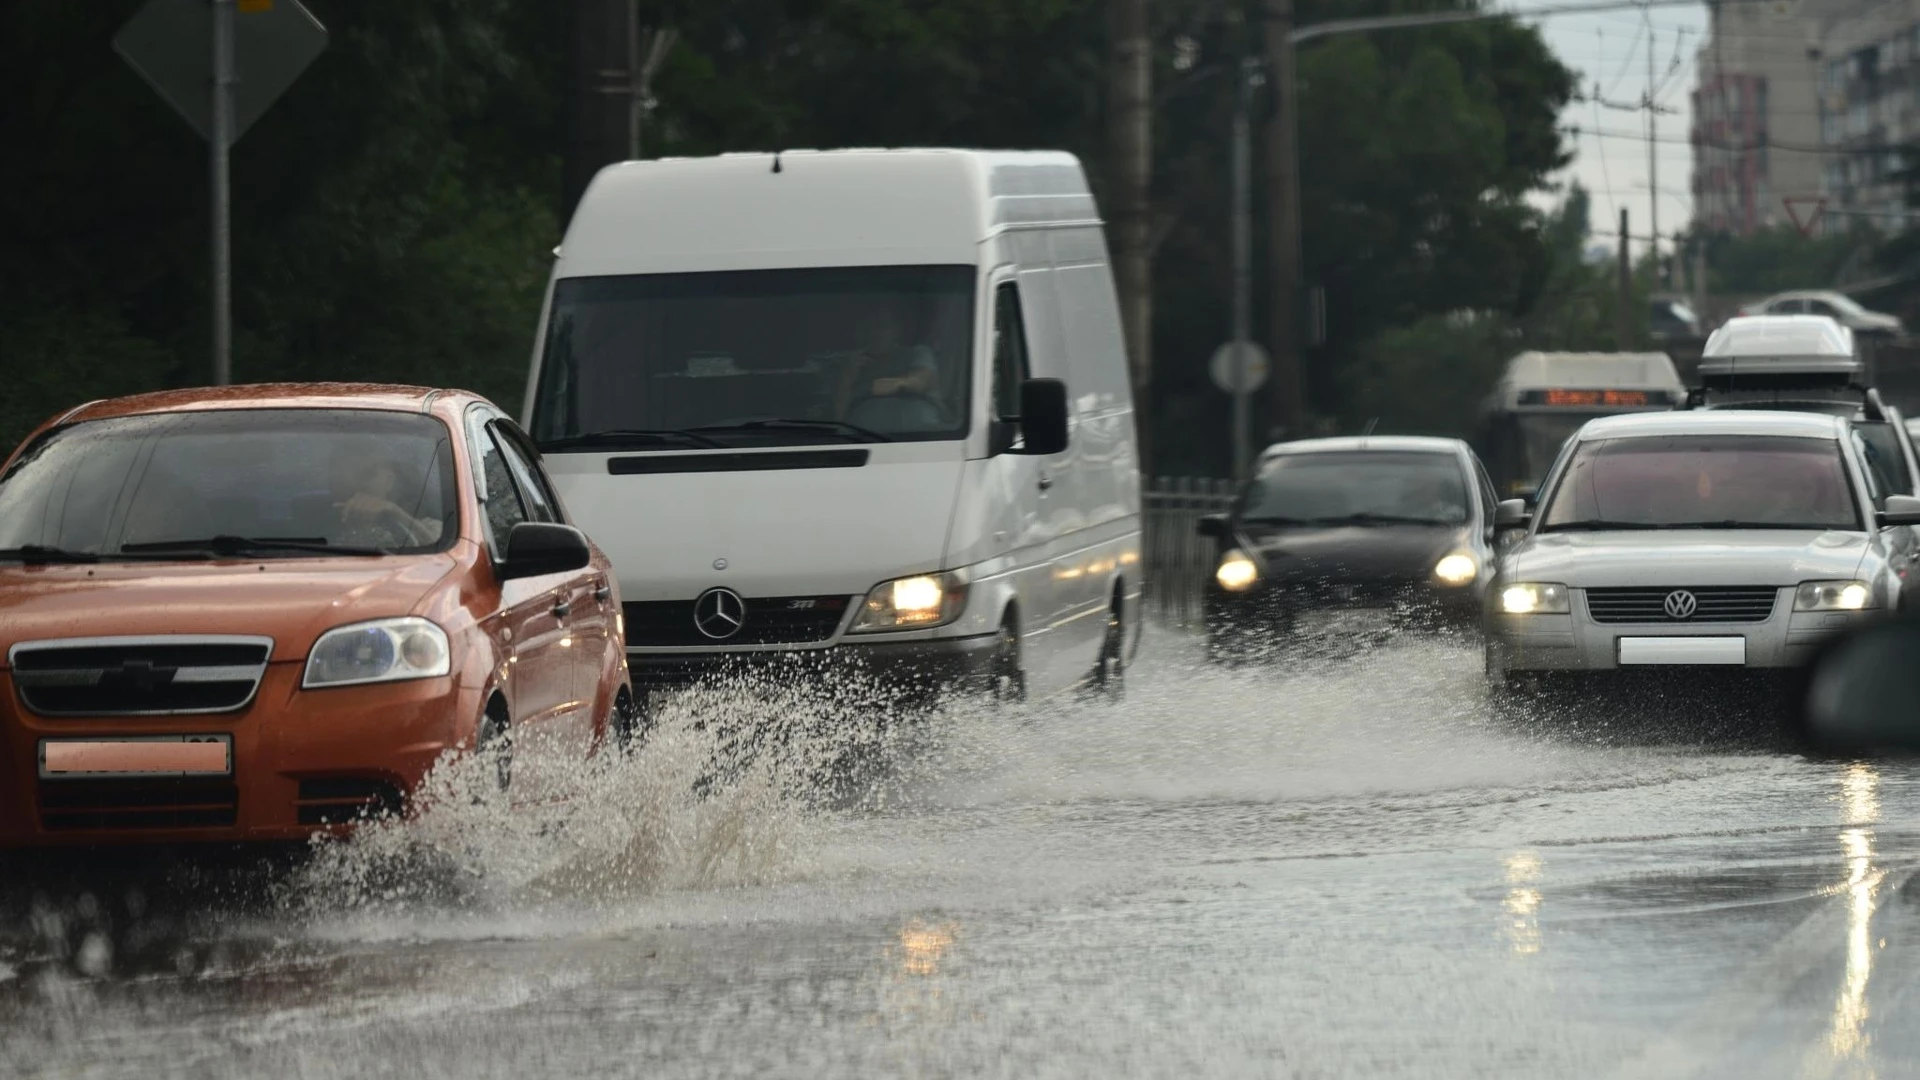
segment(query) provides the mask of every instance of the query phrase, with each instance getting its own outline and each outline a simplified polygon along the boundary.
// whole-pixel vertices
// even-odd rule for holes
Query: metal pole
[[[1649,186],[1649,202],[1650,252],[1656,288],[1660,280],[1658,207],[1659,192],[1657,176],[1656,132],[1657,116],[1654,98],[1654,29],[1649,19],[1647,26],[1647,84],[1645,94],[1645,104],[1647,111]]]
[[[629,98],[628,107],[628,160],[638,160],[640,156],[640,138],[644,91],[640,39],[639,0],[627,0],[626,23],[627,39],[627,71]]]
[[[1618,282],[1617,347],[1621,352],[1630,349],[1631,333],[1630,301],[1631,297],[1631,259],[1628,209],[1623,206],[1619,212]]]
[[[231,384],[231,230],[230,149],[233,142],[232,85],[234,78],[234,28],[235,0],[210,0],[212,19],[212,108],[211,169],[212,191],[212,353],[214,386]]]
[[[1274,422],[1286,429],[1289,437],[1298,437],[1306,411],[1305,366],[1298,325],[1302,279],[1301,198],[1298,144],[1298,94],[1293,0],[1264,0],[1264,44],[1275,105],[1268,119],[1267,146],[1271,278],[1269,287],[1272,384],[1269,390]]]
[[[1233,476],[1237,482],[1246,480],[1250,450],[1249,446],[1251,282],[1251,207],[1250,84],[1258,65],[1249,57],[1241,62],[1232,130],[1233,186],[1232,199],[1233,313],[1232,337],[1236,357],[1235,388],[1233,398]]]

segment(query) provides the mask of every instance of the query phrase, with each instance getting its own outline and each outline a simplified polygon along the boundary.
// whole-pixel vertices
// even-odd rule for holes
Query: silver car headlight
[[[1553,614],[1570,612],[1569,592],[1564,585],[1556,583],[1522,583],[1506,584],[1501,590],[1499,601],[1501,611],[1508,614]]]
[[[1794,611],[1837,611],[1860,610],[1875,606],[1873,590],[1869,582],[1854,580],[1814,581],[1801,583],[1796,590]]]
[[[325,688],[439,677],[450,673],[450,649],[446,632],[425,618],[403,617],[359,623],[335,628],[322,635],[310,652],[302,684],[303,688]]]
[[[951,572],[913,576],[884,582],[869,592],[849,632],[870,632],[926,628],[944,625],[957,619],[964,609],[968,591],[967,582]]]

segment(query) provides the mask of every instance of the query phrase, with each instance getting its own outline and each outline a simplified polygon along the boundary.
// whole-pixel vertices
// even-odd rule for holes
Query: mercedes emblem
[[[1668,617],[1675,620],[1685,620],[1691,618],[1697,611],[1697,599],[1694,594],[1686,590],[1675,590],[1666,596],[1663,604],[1664,610]]]
[[[744,626],[746,615],[745,602],[739,594],[728,588],[716,587],[703,592],[694,602],[693,621],[700,633],[711,640],[722,641],[734,637]]]

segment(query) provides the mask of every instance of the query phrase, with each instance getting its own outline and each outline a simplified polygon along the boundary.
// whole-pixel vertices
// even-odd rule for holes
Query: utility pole
[[[234,30],[235,0],[211,0],[212,27],[211,44],[212,51],[210,164],[212,187],[212,336],[213,386],[228,386],[232,380],[231,345],[231,208],[230,153],[234,138],[233,89],[234,77]]]
[[[1617,348],[1621,351],[1628,351],[1631,347],[1631,259],[1628,209],[1622,206],[1619,212],[1618,279]]]
[[[1151,45],[1146,0],[1109,0],[1110,46],[1108,61],[1108,132],[1113,198],[1111,202],[1113,264],[1136,401],[1144,405],[1152,385],[1151,227],[1150,212],[1151,155]],[[1138,450],[1143,470],[1151,466],[1153,447],[1151,409],[1136,408]]]
[[[1263,0],[1264,44],[1274,102],[1266,127],[1266,153],[1269,218],[1269,341],[1273,362],[1270,396],[1272,418],[1289,436],[1301,433],[1305,413],[1304,366],[1299,344],[1298,320],[1302,270],[1298,128],[1299,83],[1297,79],[1293,0]]]
[[[1236,105],[1232,127],[1233,189],[1232,196],[1233,314],[1232,338],[1240,366],[1233,396],[1233,476],[1236,483],[1246,480],[1250,453],[1250,381],[1245,366],[1250,358],[1252,257],[1250,97],[1259,64],[1252,57],[1242,58],[1236,92]]]
[[[1655,31],[1649,16],[1646,21],[1647,44],[1646,53],[1647,82],[1644,95],[1644,102],[1647,114],[1647,147],[1649,178],[1649,203],[1650,253],[1656,284],[1660,276],[1658,210],[1659,190],[1657,174],[1656,131],[1657,109],[1654,97],[1654,53]]]
[[[639,160],[641,156],[641,133],[644,120],[657,104],[651,93],[651,82],[678,36],[673,28],[662,28],[643,34],[639,12],[640,0],[627,0],[627,63],[624,86],[612,86],[608,92],[624,92],[628,98],[628,131],[627,160]]]

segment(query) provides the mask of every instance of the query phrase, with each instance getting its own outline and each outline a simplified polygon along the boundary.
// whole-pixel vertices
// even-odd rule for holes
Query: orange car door
[[[566,634],[559,615],[561,575],[547,575],[502,582],[500,608],[508,640],[509,677],[506,684],[515,738],[524,745],[536,745],[563,736],[557,721],[565,715],[571,689],[559,642]],[[513,470],[502,444],[484,425],[473,433],[489,551],[497,566],[505,557],[507,541],[513,526],[533,519],[526,495],[514,481]]]
[[[535,631],[541,644],[540,677],[552,683],[542,721],[567,752],[582,757],[591,751],[595,734],[594,691],[600,679],[596,661],[605,654],[605,631],[595,626],[603,621],[596,593],[599,572],[591,568],[534,580],[551,582],[551,594],[544,614],[537,613]],[[530,521],[566,524],[560,504],[537,461],[537,450],[509,421],[499,420],[488,426],[508,464]]]

